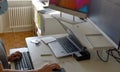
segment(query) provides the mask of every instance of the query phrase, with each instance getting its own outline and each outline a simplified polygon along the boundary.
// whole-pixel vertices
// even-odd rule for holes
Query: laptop
[[[64,29],[68,34],[69,35],[60,38],[56,38],[56,40],[52,42],[48,43],[49,46],[52,51],[57,58],[63,57],[71,55],[76,52],[82,52],[80,51],[84,50],[84,48],[79,41],[72,31],[71,29],[70,29],[59,20],[60,19],[55,18],[62,26]]]

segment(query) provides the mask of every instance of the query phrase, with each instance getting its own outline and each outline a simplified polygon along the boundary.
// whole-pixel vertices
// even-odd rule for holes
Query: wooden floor
[[[14,48],[26,47],[26,45],[25,38],[28,37],[34,36],[34,33],[31,31],[27,31],[29,32],[16,32],[4,33],[0,33],[0,37],[3,41],[5,45],[7,53],[8,55],[9,53],[9,49]]]

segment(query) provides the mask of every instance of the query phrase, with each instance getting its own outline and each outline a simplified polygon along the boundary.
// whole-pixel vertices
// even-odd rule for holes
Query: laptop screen
[[[84,48],[81,44],[77,37],[75,35],[70,28],[69,28],[65,25],[58,19],[56,17],[56,19],[61,25],[68,34],[68,39],[69,39],[73,42],[75,42],[73,43],[77,45],[76,46],[80,48],[80,51],[82,49],[83,51]]]

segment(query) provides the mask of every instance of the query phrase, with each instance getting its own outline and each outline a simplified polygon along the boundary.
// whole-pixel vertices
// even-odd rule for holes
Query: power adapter
[[[77,52],[73,53],[73,57],[78,61],[86,60],[90,59],[90,53],[89,52],[85,50],[86,51]]]

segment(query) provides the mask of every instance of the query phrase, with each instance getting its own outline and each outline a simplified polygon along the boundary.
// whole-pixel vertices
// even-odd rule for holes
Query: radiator
[[[8,8],[9,20],[9,24],[10,28],[20,28],[27,27],[31,27],[33,22],[32,21],[32,6],[27,6],[23,7],[10,7]]]

